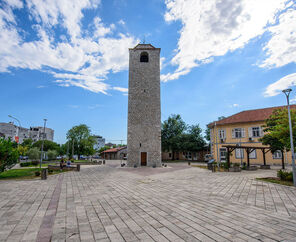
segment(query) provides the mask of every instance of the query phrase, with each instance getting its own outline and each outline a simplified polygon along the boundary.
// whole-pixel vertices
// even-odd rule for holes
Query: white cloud
[[[127,93],[128,92],[128,88],[118,87],[113,87],[113,89],[118,91]]]
[[[231,104],[230,107],[232,108],[236,108],[240,106],[239,104]]]
[[[36,0],[27,0],[27,5],[33,18],[45,25],[49,26],[53,26],[59,24],[61,18],[64,27],[65,27],[70,35],[74,39],[80,36],[81,30],[80,26],[80,22],[83,17],[82,9],[86,9],[97,8],[100,3],[100,0],[42,0],[44,1]]]
[[[291,99],[290,100],[291,105],[292,104],[296,104],[296,97],[295,97]]]
[[[265,98],[266,97],[275,96],[279,94],[285,89],[296,85],[296,73],[291,73],[293,74],[288,75],[273,83],[268,86],[267,87],[264,93]]]
[[[97,37],[102,37],[108,34],[110,34],[115,27],[115,25],[111,25],[110,27],[105,27],[103,23],[102,23],[100,18],[98,17],[97,16],[94,20],[94,24],[96,29],[94,33],[94,36]]]
[[[96,93],[100,92],[106,94],[111,87],[104,82],[107,78],[108,74],[117,72],[128,69],[128,48],[135,46],[138,41],[133,37],[126,34],[112,33],[117,27],[113,24],[106,26],[99,17],[96,17],[91,24],[92,30],[85,31],[82,27],[81,21],[84,17],[83,10],[98,7],[100,0],[47,0],[43,1],[31,0],[27,0],[27,6],[30,12],[31,20],[36,23],[33,30],[37,33],[37,40],[26,41],[23,37],[23,31],[18,26],[13,13],[12,9],[24,7],[19,2],[15,0],[4,5],[3,9],[0,8],[0,72],[5,72],[10,71],[10,68],[20,68],[45,71],[50,73],[57,79],[56,83],[61,86],[77,86]],[[53,32],[53,27],[58,28],[64,28],[67,32],[70,38],[69,40],[63,33],[57,37]],[[56,71],[48,71],[49,67]],[[25,33],[28,35],[33,33]]]
[[[263,67],[280,67],[290,63],[296,63],[296,9],[289,9],[288,11],[282,14],[279,18],[279,24],[276,25],[269,28],[270,33],[271,31],[272,37],[265,46],[264,49],[267,53],[267,57],[260,66]]]
[[[182,71],[177,71],[173,73],[162,74],[160,77],[160,78],[162,82],[166,82],[172,80],[178,79],[180,76],[188,74],[190,71],[190,69],[186,69]]]
[[[178,42],[178,46],[176,50],[176,54],[172,59],[171,63],[177,66],[175,73],[170,73],[163,75],[162,80],[165,81],[172,80],[186,74],[193,68],[201,64],[211,62],[215,56],[222,56],[229,52],[243,47],[252,39],[265,33],[270,25],[276,23],[277,15],[283,10],[290,6],[292,1],[286,0],[223,0],[225,1],[217,0],[210,1],[198,0],[166,0],[167,11],[165,15],[166,22],[175,21],[181,21],[182,25]],[[269,30],[277,33],[278,29],[271,29]],[[267,46],[265,50],[270,50],[271,46]],[[278,28],[283,28],[284,23]],[[290,27],[285,28],[290,30]]]
[[[125,25],[125,21],[121,19],[121,20],[118,21],[118,24],[123,25]]]

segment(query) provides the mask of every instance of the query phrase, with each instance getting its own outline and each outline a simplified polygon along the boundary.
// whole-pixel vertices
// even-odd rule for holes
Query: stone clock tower
[[[129,74],[128,109],[127,163],[127,166],[154,166],[158,167],[161,166],[161,118],[160,95],[160,48],[156,48],[149,44],[138,44],[137,46],[129,50]]]

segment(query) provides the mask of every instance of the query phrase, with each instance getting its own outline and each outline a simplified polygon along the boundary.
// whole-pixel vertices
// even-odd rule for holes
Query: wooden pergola
[[[227,150],[227,157],[228,167],[230,167],[230,156],[231,152],[235,150],[236,149],[245,149],[247,154],[247,165],[249,168],[250,164],[250,156],[249,158],[250,153],[257,149],[261,150],[262,151],[263,159],[263,165],[266,166],[266,159],[265,154],[270,151],[271,151],[271,149],[270,147],[266,147],[260,146],[262,147],[250,146],[246,146],[228,145],[222,145],[223,148],[224,146]],[[282,153],[282,166],[284,170],[284,160],[283,151]]]

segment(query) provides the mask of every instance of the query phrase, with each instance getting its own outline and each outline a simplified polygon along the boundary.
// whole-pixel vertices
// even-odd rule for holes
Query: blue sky
[[[291,96],[292,102],[296,101],[294,86],[296,82],[296,2],[289,0],[209,0],[152,0],[148,1],[128,0],[26,0],[1,0],[0,5],[0,79],[1,84],[0,107],[0,122],[10,122],[9,114],[19,118],[23,127],[38,126],[43,124],[43,118],[48,118],[48,127],[55,129],[55,142],[64,143],[66,133],[72,126],[84,123],[91,128],[92,133],[102,135],[109,141],[126,140],[127,126],[128,49],[144,40],[161,49],[161,90],[162,120],[167,119],[170,114],[180,114],[187,124],[199,124],[204,130],[207,123],[215,120],[220,116],[228,116],[243,110],[285,105],[285,98],[280,91],[288,86],[294,90]]]

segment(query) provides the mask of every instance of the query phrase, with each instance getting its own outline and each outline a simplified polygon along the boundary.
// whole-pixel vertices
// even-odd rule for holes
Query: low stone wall
[[[69,167],[65,166],[64,165],[63,170],[70,171],[80,171],[80,164],[75,165],[77,166],[71,166]],[[51,170],[59,170],[61,169],[60,166],[48,165],[48,169]]]

